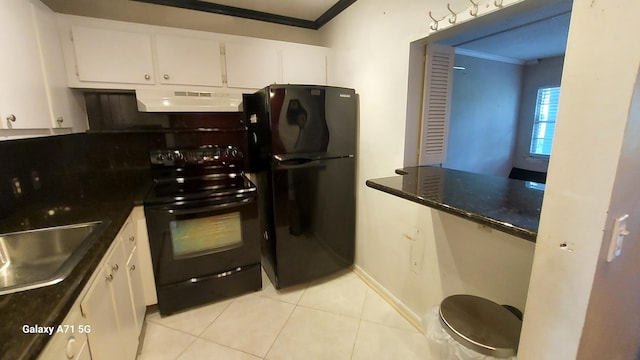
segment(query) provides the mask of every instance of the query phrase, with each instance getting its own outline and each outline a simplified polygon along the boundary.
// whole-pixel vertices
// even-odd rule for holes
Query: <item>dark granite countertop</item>
[[[500,231],[534,242],[536,238],[543,196],[543,191],[528,186],[527,182],[523,181],[432,166],[421,166],[400,169],[396,171],[400,176],[367,180],[366,185],[372,188],[427,206],[470,220]]]
[[[62,322],[124,223],[134,206],[141,205],[145,195],[152,184],[148,169],[130,170],[61,174],[63,178],[56,184],[55,189],[49,188],[46,195],[22,205],[8,217],[0,219],[0,233],[100,220],[107,220],[111,223],[92,247],[65,280],[57,284],[41,288],[0,296],[0,359],[36,359],[51,337],[45,334],[23,334],[22,325],[57,326]]]

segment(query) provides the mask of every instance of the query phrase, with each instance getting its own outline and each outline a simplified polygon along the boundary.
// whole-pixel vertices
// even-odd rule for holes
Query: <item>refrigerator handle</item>
[[[282,167],[286,168],[308,166],[322,166],[326,160],[339,159],[350,158],[354,158],[354,155],[334,156],[324,154],[324,156],[315,154],[297,155],[288,154],[288,155],[273,155],[274,165],[278,167]],[[316,165],[310,163],[312,163],[318,164]]]
[[[317,159],[301,158],[300,158],[278,159],[276,156],[277,165],[278,164],[279,165],[290,166],[303,165],[311,162],[316,160]]]

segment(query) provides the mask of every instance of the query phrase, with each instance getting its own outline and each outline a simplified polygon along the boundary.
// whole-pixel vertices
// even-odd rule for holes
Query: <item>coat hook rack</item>
[[[433,32],[434,31],[438,30],[438,23],[445,18],[439,19],[434,18],[431,11],[428,12],[429,16],[433,21],[430,26],[430,28]]]
[[[451,14],[451,16],[448,21],[449,21],[450,24],[455,24],[457,20],[457,15],[451,8],[450,3],[447,3],[447,8]]]
[[[473,0],[468,0],[472,3],[473,7],[469,12],[471,16],[476,17],[478,13],[479,0],[478,2],[474,2]]]

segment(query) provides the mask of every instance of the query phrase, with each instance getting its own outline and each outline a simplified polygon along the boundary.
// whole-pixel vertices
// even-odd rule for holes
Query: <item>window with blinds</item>
[[[531,156],[550,156],[553,136],[555,132],[557,114],[560,91],[560,87],[546,87],[538,89],[534,122],[530,150]]]

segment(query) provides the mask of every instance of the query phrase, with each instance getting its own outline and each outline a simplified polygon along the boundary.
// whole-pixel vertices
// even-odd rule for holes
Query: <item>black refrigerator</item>
[[[257,183],[261,229],[262,265],[274,286],[279,289],[319,278],[349,267],[353,264],[355,249],[355,182],[357,111],[357,99],[354,89],[305,85],[272,85],[252,94],[245,94],[243,98],[244,113],[248,128],[250,169]]]

